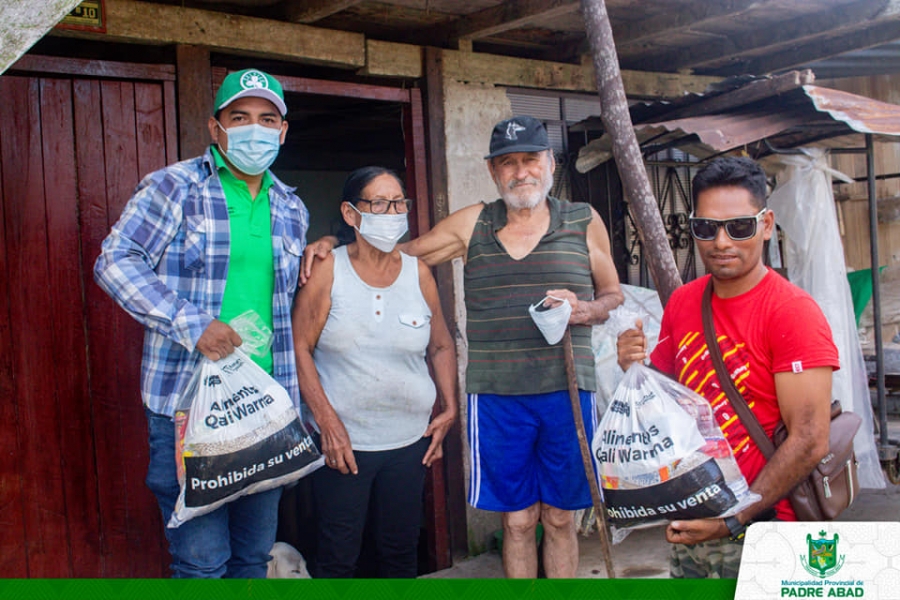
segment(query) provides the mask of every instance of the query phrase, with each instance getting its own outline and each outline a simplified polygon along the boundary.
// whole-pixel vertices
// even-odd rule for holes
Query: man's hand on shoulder
[[[326,258],[330,254],[331,250],[338,245],[338,237],[327,235],[307,245],[304,251],[303,261],[298,283],[298,287],[301,287],[307,283],[311,275],[313,266],[317,259],[321,260]]]

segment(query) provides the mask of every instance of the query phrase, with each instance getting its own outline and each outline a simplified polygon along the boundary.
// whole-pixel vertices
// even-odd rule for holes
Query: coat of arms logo
[[[804,567],[809,573],[820,578],[824,578],[834,574],[842,567],[845,556],[837,553],[839,536],[836,532],[831,540],[826,538],[826,533],[823,529],[819,534],[819,538],[815,539],[812,534],[807,534],[808,555],[800,555]]]
[[[267,89],[269,86],[265,75],[258,71],[252,70],[243,74],[241,78],[240,83],[243,89]]]

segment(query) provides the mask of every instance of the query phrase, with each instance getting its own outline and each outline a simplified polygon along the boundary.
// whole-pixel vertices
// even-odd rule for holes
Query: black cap
[[[490,143],[490,152],[485,159],[516,152],[538,152],[550,149],[547,131],[541,121],[529,116],[518,116],[496,123],[492,133]]]

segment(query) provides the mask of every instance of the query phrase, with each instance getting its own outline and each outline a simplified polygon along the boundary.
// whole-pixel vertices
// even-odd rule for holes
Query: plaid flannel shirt
[[[230,244],[229,221],[225,197],[210,150],[205,155],[168,166],[145,177],[125,207],[120,218],[102,244],[101,253],[94,266],[94,277],[99,286],[145,327],[141,380],[143,403],[153,412],[173,417],[180,396],[202,356],[194,347],[205,329],[220,313],[228,268]],[[308,225],[308,210],[294,192],[274,176],[270,192],[275,283],[273,302],[273,377],[285,387],[299,409],[300,401],[291,328],[291,307],[297,284]]]

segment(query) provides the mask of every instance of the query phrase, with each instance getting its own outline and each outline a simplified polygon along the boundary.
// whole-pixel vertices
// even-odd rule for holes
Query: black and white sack
[[[212,511],[226,503],[244,495],[272,489],[294,481],[322,466],[325,462],[285,389],[237,348],[233,354],[217,361],[202,359],[176,413],[176,460],[181,491],[168,526],[174,528],[195,517]]]
[[[621,541],[631,529],[658,524],[668,520],[730,516],[760,498],[751,492],[717,423],[708,402],[690,389],[639,363],[635,363],[626,372],[615,392],[594,436],[592,447],[602,492],[615,542]]]

